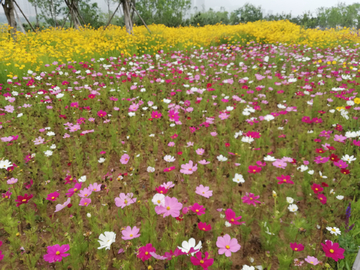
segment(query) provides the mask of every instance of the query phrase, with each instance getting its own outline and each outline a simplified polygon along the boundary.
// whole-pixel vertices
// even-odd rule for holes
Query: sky
[[[341,2],[349,5],[360,1],[348,0],[302,0],[298,1],[294,0],[247,0],[243,1],[239,0],[192,0],[193,6],[197,6],[199,10],[202,10],[204,6],[206,11],[210,8],[218,11],[222,7],[229,12],[242,6],[247,2],[249,2],[256,6],[261,6],[265,15],[269,13],[271,14],[281,13],[283,12],[287,14],[291,12],[292,16],[297,16],[302,14],[306,11],[310,11],[315,13],[316,9],[320,7],[328,7],[335,6]],[[34,16],[35,14],[34,8],[31,5],[27,0],[16,0],[27,16]],[[107,6],[105,0],[92,0],[92,2],[97,2],[100,8],[105,12],[107,11]],[[111,8],[113,12],[118,4],[112,4]],[[3,13],[3,9],[0,7],[0,13]],[[22,15],[19,13],[20,17]]]

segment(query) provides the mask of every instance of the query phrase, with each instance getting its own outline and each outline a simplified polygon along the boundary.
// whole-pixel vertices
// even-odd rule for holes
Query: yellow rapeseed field
[[[79,30],[71,29],[49,29],[36,33],[30,31],[26,34],[18,33],[16,42],[11,38],[6,24],[0,28],[0,69],[5,68],[8,73],[22,73],[20,70],[30,68],[38,72],[46,63],[56,62],[88,60],[92,58],[101,57],[115,56],[121,53],[125,55],[149,53],[153,54],[162,49],[187,49],[194,46],[203,47],[217,45],[221,42],[234,45],[243,44],[252,40],[256,42],[267,43],[307,44],[309,46],[327,47],[351,44],[360,42],[360,37],[348,29],[334,30],[334,29],[323,31],[315,29],[305,29],[288,21],[257,21],[257,22],[235,25],[210,25],[203,27],[190,26],[188,27],[170,28],[163,25],[150,25],[151,36],[143,26],[135,26],[132,36],[126,33],[125,27],[111,26],[105,30],[86,27]]]

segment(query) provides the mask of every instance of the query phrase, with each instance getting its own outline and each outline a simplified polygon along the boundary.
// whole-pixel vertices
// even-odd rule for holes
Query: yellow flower
[[[355,98],[354,101],[355,104],[360,104],[360,98]]]

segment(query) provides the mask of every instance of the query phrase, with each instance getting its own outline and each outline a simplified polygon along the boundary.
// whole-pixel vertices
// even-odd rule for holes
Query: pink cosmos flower
[[[140,229],[135,226],[132,228],[129,226],[128,226],[123,230],[122,231],[122,236],[123,234],[122,239],[125,240],[129,240],[140,237],[140,234],[138,234]]]
[[[68,198],[67,201],[66,201],[62,204],[57,204],[56,207],[55,213],[61,211],[61,210],[69,205],[71,201],[71,198]]]
[[[342,169],[345,168],[349,167],[348,166],[348,165],[345,161],[341,160],[338,161],[333,163],[334,165]]]
[[[287,165],[287,163],[282,160],[279,159],[275,161],[271,164],[274,166],[278,168],[280,168],[285,169],[285,168]]]
[[[47,254],[46,254],[43,256],[44,260],[50,263],[52,263],[62,261],[63,258],[68,256],[71,254],[66,253],[70,248],[68,244],[60,246],[61,245],[56,244],[56,245],[47,247]]]
[[[228,222],[234,225],[240,225],[246,223],[244,222],[238,222],[242,217],[243,216],[236,217],[236,216],[235,212],[231,209],[227,209],[225,212],[225,217]]]
[[[200,148],[196,150],[196,153],[199,155],[203,155],[205,151],[203,148]]]
[[[342,135],[334,135],[334,141],[335,141],[343,143],[346,141],[347,137]]]
[[[205,160],[201,160],[197,162],[202,165],[206,165],[210,163],[211,162],[209,162],[204,159]]]
[[[221,113],[218,117],[222,120],[224,120],[230,117],[230,115],[225,113]]]
[[[11,185],[17,183],[18,181],[18,179],[14,178],[9,178],[11,179],[7,180],[7,184]]]
[[[320,164],[326,163],[330,158],[331,157],[327,157],[317,156],[314,161],[315,163]]]
[[[78,196],[82,198],[85,198],[90,196],[92,192],[92,190],[88,188],[86,188],[84,189],[79,191],[79,192]]]
[[[47,200],[52,201],[56,201],[56,200],[59,196],[60,194],[58,192],[54,192],[49,194],[48,195],[46,199]]]
[[[126,193],[120,193],[119,197],[116,197],[115,200],[115,205],[118,207],[125,208],[123,207],[128,206],[136,202],[137,199],[135,198],[131,198],[133,197],[133,193],[129,193],[125,194]]]
[[[297,244],[296,242],[294,243],[290,243],[290,246],[293,251],[300,251],[304,250],[304,246],[301,244]]]
[[[92,183],[94,184],[90,184],[88,188],[89,189],[92,191],[97,192],[101,191],[101,185],[96,183]]]
[[[89,198],[81,198],[79,205],[80,206],[87,206],[91,203],[91,199]]]
[[[305,261],[309,263],[310,264],[315,265],[319,264],[319,260],[315,257],[311,256],[307,256],[305,259]]]
[[[70,188],[68,191],[68,193],[66,193],[66,196],[71,197],[75,194],[75,192],[81,189],[82,184],[80,183],[76,183],[74,186],[74,188]]]
[[[342,248],[340,248],[338,243],[334,243],[331,241],[326,239],[325,244],[321,243],[323,249],[325,253],[326,257],[329,257],[333,259],[337,262],[340,259],[344,259],[344,254],[345,250]]]
[[[170,166],[172,167],[165,168],[163,171],[165,172],[169,172],[175,169],[175,166]]]
[[[217,132],[211,132],[210,135],[214,137],[217,136]]]
[[[210,231],[211,229],[211,225],[209,224],[204,223],[206,222],[199,222],[198,224],[198,228],[203,231]]]
[[[174,252],[171,249],[169,252],[165,252],[164,256],[169,260],[171,260],[171,259],[179,256],[182,255],[187,254],[181,250],[182,249],[176,248]]]
[[[121,164],[125,164],[123,165],[127,164],[130,158],[131,157],[127,154],[126,154],[122,155],[122,156],[120,160]]]
[[[195,193],[206,198],[210,198],[212,195],[213,191],[209,190],[209,188],[207,185],[206,187],[202,185],[199,185],[196,189]]]
[[[165,199],[165,206],[156,206],[155,208],[155,212],[159,215],[163,214],[164,219],[165,217],[170,215],[175,218],[180,216],[180,211],[183,205],[179,202],[178,203],[178,199],[174,197],[170,197],[166,196]]]
[[[189,208],[189,209],[195,213],[199,216],[205,214],[205,210],[206,210],[204,206],[197,204],[199,203],[194,203],[194,205]]]
[[[139,248],[137,256],[139,258],[143,261],[149,260],[152,256],[151,256],[150,252],[156,252],[156,248],[153,247],[151,243],[149,243],[144,246]]]
[[[315,192],[313,193],[317,194],[323,191],[323,187],[322,189],[321,185],[314,183],[311,187],[311,189]]]
[[[282,176],[276,177],[279,181],[278,184],[283,184],[285,183],[290,184],[294,184],[293,180],[292,182],[291,180],[291,176],[289,175],[283,176],[285,175],[280,175]]]
[[[217,239],[217,240],[216,244],[219,249],[218,252],[219,255],[225,254],[226,257],[230,257],[232,252],[236,252],[240,250],[241,246],[238,243],[237,239],[235,238],[231,239],[231,237],[227,234],[222,237],[220,235]]]
[[[196,171],[197,171],[197,163],[194,167],[193,163],[194,162],[190,160],[189,163],[183,164],[182,163],[180,172],[184,174],[191,174]]]
[[[252,173],[255,174],[261,172],[262,168],[257,166],[249,166],[248,169],[248,173]]]
[[[6,199],[10,199],[12,194],[10,191],[5,192],[7,193],[2,193],[2,197]]]
[[[193,265],[196,266],[201,266],[204,270],[208,270],[208,266],[209,267],[214,263],[214,259],[213,258],[209,258],[209,256],[208,252],[205,252],[204,257],[203,259],[202,256],[202,251],[201,253],[200,251],[196,253],[195,256],[191,257],[190,259]]]
[[[164,183],[161,185],[159,185],[165,188],[168,189],[175,187],[175,183],[174,185],[172,181],[168,181],[170,182]]]
[[[252,193],[247,194],[246,196],[242,197],[242,199],[243,203],[247,203],[247,204],[256,206],[256,203],[261,203],[261,202],[257,200],[260,196],[256,196]]]

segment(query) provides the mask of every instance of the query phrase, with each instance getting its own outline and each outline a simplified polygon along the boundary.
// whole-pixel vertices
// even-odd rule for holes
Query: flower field
[[[217,26],[201,28],[166,29],[161,26],[150,26],[153,31],[162,29],[163,43],[146,47],[145,40],[160,41],[160,36],[148,37],[141,27],[136,28],[134,37],[123,45],[126,35],[114,27],[106,30],[106,41],[95,35],[101,33],[90,29],[45,31],[35,35],[19,36],[17,45],[3,37],[1,65],[8,66],[7,81],[1,84],[0,127],[0,193],[0,264],[2,269],[249,269],[351,269],[360,245],[360,183],[359,174],[360,128],[359,61],[357,37],[347,30],[337,31],[302,30],[287,22],[257,23],[235,26]],[[211,30],[218,40],[210,40]]]

